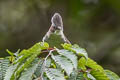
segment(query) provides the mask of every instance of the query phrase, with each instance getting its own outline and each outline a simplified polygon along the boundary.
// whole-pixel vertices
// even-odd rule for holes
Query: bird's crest
[[[52,18],[51,21],[52,25],[50,25],[56,29],[64,31],[63,30],[63,25],[62,18],[59,13],[55,13]]]

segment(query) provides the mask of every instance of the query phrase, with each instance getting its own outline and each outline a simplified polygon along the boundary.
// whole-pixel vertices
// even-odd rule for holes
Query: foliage
[[[32,48],[22,50],[21,52],[17,51],[17,53],[13,53],[8,50],[7,51],[11,56],[8,57],[3,59],[0,59],[0,80],[39,80],[85,80],[83,79],[90,80],[119,80],[120,78],[116,74],[111,71],[107,70],[105,70],[99,65],[94,61],[92,59],[88,58],[87,51],[86,53],[85,49],[81,48],[77,45],[66,44],[62,44],[63,49],[54,48],[50,48],[47,42],[40,42],[31,47]]]
[[[9,64],[9,59],[6,58],[4,59],[1,58],[0,61],[0,80],[1,80],[5,77],[6,69],[8,68]]]
[[[108,77],[109,75],[110,80],[120,80],[119,76],[116,76],[118,75],[113,72],[109,70],[105,70],[105,72],[107,75]]]

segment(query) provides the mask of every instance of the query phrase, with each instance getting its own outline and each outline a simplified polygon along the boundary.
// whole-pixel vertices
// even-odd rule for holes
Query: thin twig
[[[55,51],[55,49],[53,49],[49,51],[49,53],[45,58],[42,66],[43,68],[43,70],[41,74],[41,79],[43,80],[43,75],[46,65],[46,61],[53,51]]]

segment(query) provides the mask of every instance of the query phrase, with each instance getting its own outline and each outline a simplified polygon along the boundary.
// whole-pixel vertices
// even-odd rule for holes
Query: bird
[[[45,35],[42,40],[43,42],[47,42],[50,46],[51,47],[53,47],[62,48],[60,46],[62,45],[60,44],[66,43],[71,44],[71,43],[66,37],[64,34],[63,29],[63,23],[61,15],[58,13],[56,13],[52,16],[51,21],[51,25],[49,29]]]

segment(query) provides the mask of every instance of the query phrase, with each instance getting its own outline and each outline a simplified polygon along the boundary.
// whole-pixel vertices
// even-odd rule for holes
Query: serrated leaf
[[[82,58],[80,58],[78,65],[80,68],[84,70],[85,68],[85,66],[90,67],[92,71],[89,73],[93,74],[91,75],[94,76],[96,80],[109,80],[109,79],[105,73],[103,68],[94,61],[91,59],[89,57],[87,61],[83,56]],[[88,75],[87,74],[87,76],[88,76]],[[91,76],[91,78],[92,78],[92,77]]]
[[[78,75],[78,71],[76,70],[74,70],[70,75],[68,80],[76,80],[76,79]]]
[[[74,53],[67,50],[62,49],[62,50],[57,49],[57,52],[62,55],[66,57],[71,60],[75,69],[77,69],[77,57]]]
[[[87,66],[93,69],[103,71],[105,70],[93,60],[89,58],[88,59],[86,65]]]
[[[7,69],[4,80],[10,80],[12,75],[14,72],[18,64],[14,64],[16,65],[12,65]]]
[[[85,79],[83,73],[84,72],[79,72],[81,73],[78,73],[76,80],[84,80]]]
[[[57,56],[52,55],[52,59],[59,65],[60,65],[61,68],[64,69],[68,76],[73,72],[73,69],[74,67],[71,61],[65,57],[60,55],[55,55]]]
[[[41,52],[41,50],[46,49],[49,47],[48,43],[44,42],[45,43],[42,42],[40,42],[36,44],[32,47],[30,49],[21,51],[19,55],[17,57],[19,58],[13,63],[15,64],[19,63],[19,64],[12,75],[11,80],[15,80],[14,79],[19,77],[21,72],[26,68],[29,67],[32,62]]]
[[[97,80],[89,73],[87,73],[87,77],[91,80]]]
[[[23,71],[19,79],[17,80],[32,80],[32,77],[38,66],[41,60],[40,59],[38,60],[34,60],[32,64],[29,68],[25,69],[25,71]]]
[[[45,49],[49,48],[49,44],[45,42],[43,43],[44,42],[41,42],[37,43],[27,50],[25,49],[20,52],[18,56],[21,56],[25,54],[38,52],[44,49]]]
[[[46,61],[46,67],[50,67],[51,65],[51,59],[49,57]]]
[[[29,51],[34,52],[35,50],[35,52],[39,51],[40,48],[41,50],[49,48],[49,44],[45,42],[41,42],[37,43],[27,50],[31,50]]]
[[[10,64],[9,59],[7,58],[3,59],[0,59],[0,80],[3,80],[5,76],[6,71],[8,68]]]
[[[120,80],[120,77],[116,74],[113,72],[109,70],[105,70],[105,72],[109,78],[111,80]]]
[[[89,73],[93,76],[95,76],[93,77],[97,80],[110,80],[105,73],[105,72],[98,70],[93,70]]]
[[[64,75],[65,74],[60,71],[61,70],[50,68],[45,68],[45,72],[47,76],[50,80],[65,80]]]
[[[15,77],[19,77],[20,74],[24,69],[29,67],[32,62],[40,53],[37,53],[33,55],[28,58],[25,63],[24,63],[18,67],[17,68],[15,72],[12,76],[13,80]]]
[[[81,70],[86,70],[85,64],[86,66],[87,60],[83,57],[79,59],[78,64],[78,68],[83,69]]]
[[[80,56],[84,56],[87,60],[88,59],[88,55],[85,49],[83,48],[81,48],[76,44],[73,45],[65,43],[61,45],[63,46],[63,48],[74,52],[75,53]]]
[[[89,67],[93,69],[104,71],[105,70],[101,67],[103,66],[98,65],[95,61],[89,58],[88,59],[87,61],[84,57],[83,57],[79,59],[78,64],[78,68],[80,68],[84,70],[87,68],[85,66]]]
[[[44,60],[42,58],[40,63],[38,63],[38,65],[34,74],[35,74],[36,77],[40,77],[41,73],[43,69],[42,65],[43,67],[43,62]]]
[[[34,46],[27,50],[22,50],[18,56],[20,57],[13,63],[15,64],[24,60],[30,56],[31,55],[36,53],[40,53],[42,51],[40,50],[47,49],[49,46],[49,44],[45,42],[44,43],[42,42],[38,42],[40,43],[36,43]]]

